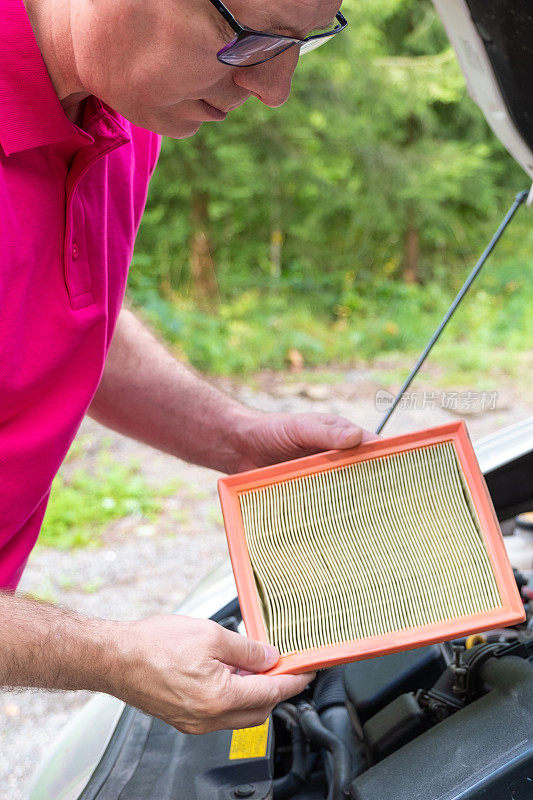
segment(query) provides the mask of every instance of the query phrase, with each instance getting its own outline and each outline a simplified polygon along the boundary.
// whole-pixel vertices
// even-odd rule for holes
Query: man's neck
[[[88,96],[88,93],[76,93],[69,96],[62,101],[62,105],[66,116],[71,122],[80,127],[82,126],[83,116],[85,106],[85,102]]]
[[[84,91],[76,71],[70,26],[70,0],[24,0],[25,7],[50,78],[54,88],[69,120],[80,125],[82,113],[82,101],[90,94]]]

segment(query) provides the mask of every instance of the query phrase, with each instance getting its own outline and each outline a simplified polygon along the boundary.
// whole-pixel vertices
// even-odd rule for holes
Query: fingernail
[[[352,438],[355,436],[360,434],[360,429],[356,426],[350,426],[345,428],[341,431],[341,435],[345,438]]]
[[[279,650],[278,652],[277,648],[269,644],[263,644],[265,655],[266,661],[273,667],[278,661],[280,657]]]

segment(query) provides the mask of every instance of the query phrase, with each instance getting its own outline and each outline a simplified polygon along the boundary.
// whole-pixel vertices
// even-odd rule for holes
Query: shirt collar
[[[67,118],[54,89],[38,46],[22,0],[0,0],[0,142],[6,155],[36,147],[58,143],[76,135],[86,138],[85,134]]]

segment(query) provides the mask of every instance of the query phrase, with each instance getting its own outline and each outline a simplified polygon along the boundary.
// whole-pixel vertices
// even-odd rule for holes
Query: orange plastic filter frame
[[[268,641],[245,535],[239,500],[241,493],[322,471],[446,442],[453,442],[457,456],[477,514],[488,555],[502,603],[501,607],[490,611],[406,629],[387,634],[318,647],[281,656],[279,663],[266,674],[301,673],[348,662],[393,653],[495,628],[516,624],[525,619],[524,608],[507,555],[501,532],[488,490],[479,466],[464,423],[459,421],[403,435],[379,439],[347,450],[327,452],[221,478],[218,486],[230,555],[243,619],[248,636],[264,643]]]

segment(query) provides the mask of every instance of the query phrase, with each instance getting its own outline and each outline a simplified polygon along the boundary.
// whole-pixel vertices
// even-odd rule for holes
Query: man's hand
[[[349,448],[376,438],[376,435],[357,426],[345,418],[333,415],[318,413],[286,414],[252,414],[243,417],[228,438],[236,454],[234,471],[237,472],[309,455],[326,450]]]
[[[130,623],[120,623],[124,628],[118,643],[118,657],[125,668],[117,673],[118,682],[112,693],[129,703],[163,720],[183,732],[197,734],[225,728],[232,729],[254,726],[262,723],[279,702],[300,693],[313,678],[315,674],[275,676],[241,675],[235,671],[257,672],[267,670],[275,665],[279,657],[277,650],[228,630],[211,621],[178,616],[160,616]]]
[[[211,621],[178,616],[158,616],[139,621],[123,622],[86,618],[69,611],[0,592],[0,686],[57,689],[83,689],[111,694],[165,721],[186,733],[202,733],[218,729],[247,727],[262,723],[276,704],[301,692],[313,678],[313,674],[294,676],[268,676],[249,674],[273,668],[279,657],[277,650],[230,631]]]

